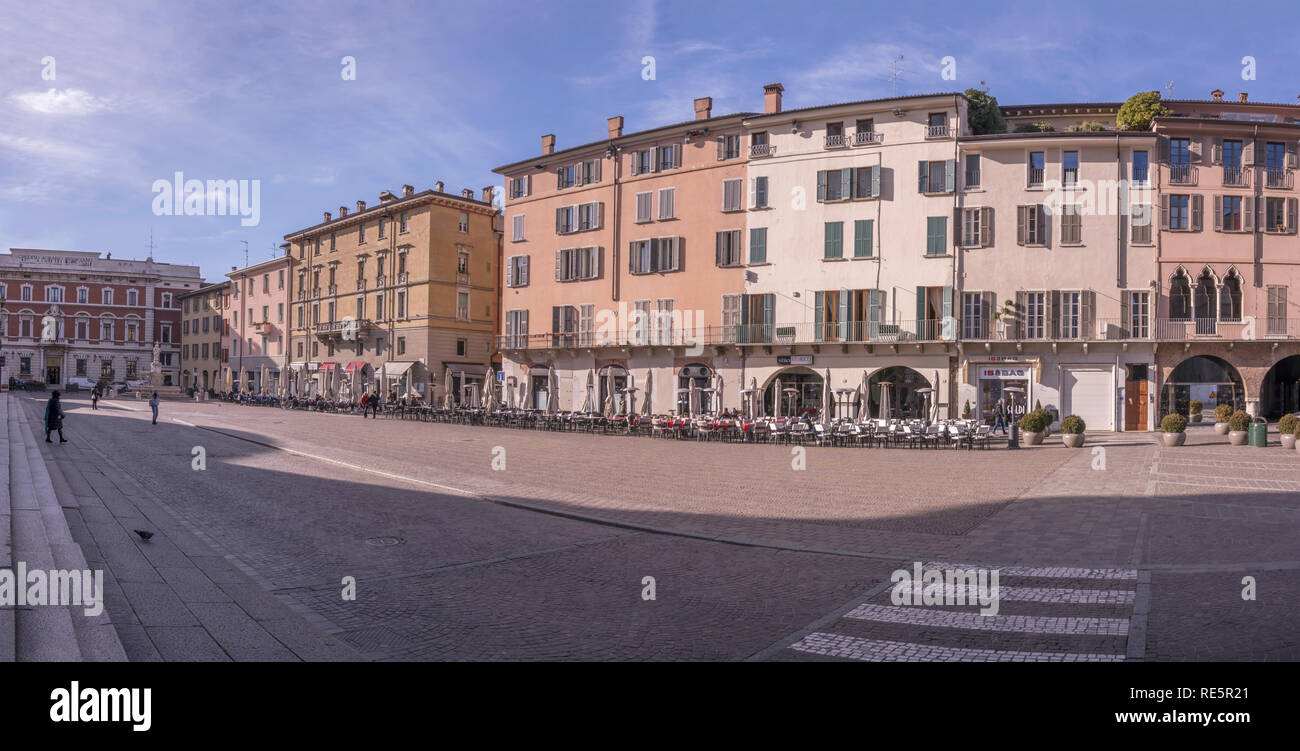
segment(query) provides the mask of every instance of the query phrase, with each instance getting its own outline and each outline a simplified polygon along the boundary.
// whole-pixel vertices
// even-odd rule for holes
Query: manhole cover
[[[378,537],[371,537],[366,539],[366,544],[377,546],[391,546],[403,544],[405,542],[403,538],[390,536],[382,536]]]

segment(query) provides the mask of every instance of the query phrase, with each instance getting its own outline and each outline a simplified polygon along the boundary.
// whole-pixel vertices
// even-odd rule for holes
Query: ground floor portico
[[[1209,415],[1218,404],[1229,404],[1254,416],[1275,420],[1284,414],[1300,412],[1300,341],[1239,341],[1235,342],[1184,342],[1159,344],[1157,359],[1160,415],[1178,412],[1185,415],[1191,399],[1201,401],[1205,414]]]
[[[59,341],[28,346],[6,346],[0,349],[0,380],[7,385],[10,377],[19,382],[38,381],[50,389],[65,388],[75,378],[82,379],[116,381],[133,381],[147,379],[153,358],[152,344],[134,343],[130,346],[99,347],[92,345],[80,346]],[[180,369],[177,364],[179,357],[172,345],[161,349],[162,373],[162,385],[170,386],[180,383]]]

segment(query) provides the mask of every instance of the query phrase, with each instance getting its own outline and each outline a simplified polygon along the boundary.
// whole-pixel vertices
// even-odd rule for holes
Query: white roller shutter
[[[1105,368],[1069,367],[1062,370],[1063,407],[1061,417],[1073,414],[1082,418],[1085,422],[1088,430],[1114,431],[1115,395],[1111,369]]]

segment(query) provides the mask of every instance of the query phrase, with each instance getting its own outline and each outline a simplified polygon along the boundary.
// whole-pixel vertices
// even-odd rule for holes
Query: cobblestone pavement
[[[805,470],[793,470],[790,447],[707,444],[390,421],[208,403],[165,403],[159,426],[148,425],[146,404],[115,400],[94,414],[72,399],[71,440],[92,442],[211,546],[254,572],[258,581],[368,659],[887,659],[1067,661],[1137,659],[1300,659],[1293,603],[1300,592],[1300,503],[1295,492],[1300,456],[1280,449],[1229,448],[1202,430],[1180,449],[1162,449],[1146,436],[1101,436],[1077,452],[1053,444],[1016,451],[807,448]],[[887,590],[890,572],[916,563],[1000,566],[1004,593],[994,621],[966,606],[895,606]],[[1243,576],[1257,577],[1258,600],[1241,600]],[[339,596],[344,576],[358,580],[355,602]],[[190,469],[193,447],[206,450],[207,470]],[[1250,480],[1221,487],[1210,478]]]

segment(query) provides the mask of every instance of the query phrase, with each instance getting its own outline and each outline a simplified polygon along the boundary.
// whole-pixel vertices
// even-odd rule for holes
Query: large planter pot
[[[1228,436],[1230,445],[1237,446],[1241,446],[1246,445],[1248,438],[1248,431],[1229,431]]]
[[[1296,448],[1296,437],[1292,434],[1284,434],[1280,436],[1281,442],[1283,448],[1289,450]]]
[[[1229,429],[1230,425],[1226,422],[1216,422],[1214,425],[1214,429],[1217,434],[1222,435],[1226,435],[1230,432]]]
[[[1184,445],[1186,441],[1186,432],[1181,432],[1177,433],[1162,433],[1162,442],[1165,447],[1176,447]]]
[[[1062,437],[1064,445],[1071,448],[1078,448],[1084,445],[1085,435],[1082,433],[1067,434],[1062,434]]]
[[[1046,432],[1036,432],[1022,431],[1022,441],[1025,445],[1036,446],[1041,445],[1046,436]]]
[[[1201,412],[1196,414],[1190,415],[1190,422],[1194,423],[1198,423],[1202,422],[1202,416]]]

